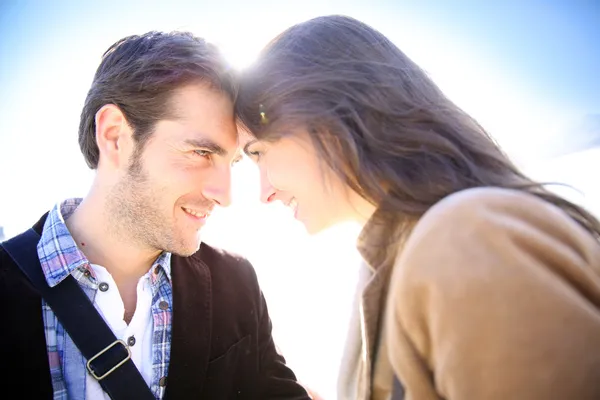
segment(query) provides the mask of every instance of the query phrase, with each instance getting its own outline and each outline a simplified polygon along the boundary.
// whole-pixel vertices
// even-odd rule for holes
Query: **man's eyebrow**
[[[225,156],[228,152],[222,147],[213,141],[208,139],[185,139],[185,143],[193,147],[206,149],[219,156]]]
[[[246,144],[243,149],[243,152],[247,155],[249,156],[249,147],[253,144],[257,142],[259,140],[254,139],[246,143]]]

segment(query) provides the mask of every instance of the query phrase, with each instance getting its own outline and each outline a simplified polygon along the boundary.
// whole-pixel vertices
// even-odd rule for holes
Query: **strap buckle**
[[[124,341],[119,339],[115,341],[106,347],[88,360],[86,365],[88,370],[93,377],[98,381],[102,380],[108,376],[118,368],[124,364],[131,359],[131,352],[128,346]],[[115,365],[106,372],[100,376],[98,376],[92,367],[91,363],[98,358],[115,346],[121,344],[128,354]]]

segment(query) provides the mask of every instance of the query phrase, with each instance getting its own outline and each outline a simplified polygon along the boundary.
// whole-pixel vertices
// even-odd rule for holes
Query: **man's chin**
[[[193,242],[183,243],[175,249],[173,249],[169,252],[178,256],[184,257],[188,257],[196,253],[199,249],[201,244],[201,241],[198,237],[198,240]]]

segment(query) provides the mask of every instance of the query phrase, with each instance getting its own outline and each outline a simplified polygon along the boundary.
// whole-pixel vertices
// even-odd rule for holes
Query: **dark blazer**
[[[165,399],[309,399],[308,393],[296,382],[295,374],[285,365],[285,359],[276,352],[271,333],[271,323],[264,298],[259,287],[254,269],[247,260],[202,244],[198,252],[190,257],[172,256],[173,311],[172,344]],[[0,331],[0,382],[16,391],[19,398],[36,399],[52,398],[52,391],[42,315],[41,299],[20,270],[0,246],[0,303],[4,309]],[[33,228],[41,234],[45,220],[45,215]]]

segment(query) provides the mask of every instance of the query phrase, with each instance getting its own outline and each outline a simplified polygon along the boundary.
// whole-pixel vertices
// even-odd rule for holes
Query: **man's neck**
[[[118,286],[120,282],[137,282],[151,267],[156,258],[160,255],[160,251],[148,248],[142,248],[139,244],[134,242],[126,232],[122,232],[118,227],[108,221],[105,215],[105,203],[101,197],[90,193],[73,213],[65,222],[73,238],[90,263],[103,266],[112,276]]]

